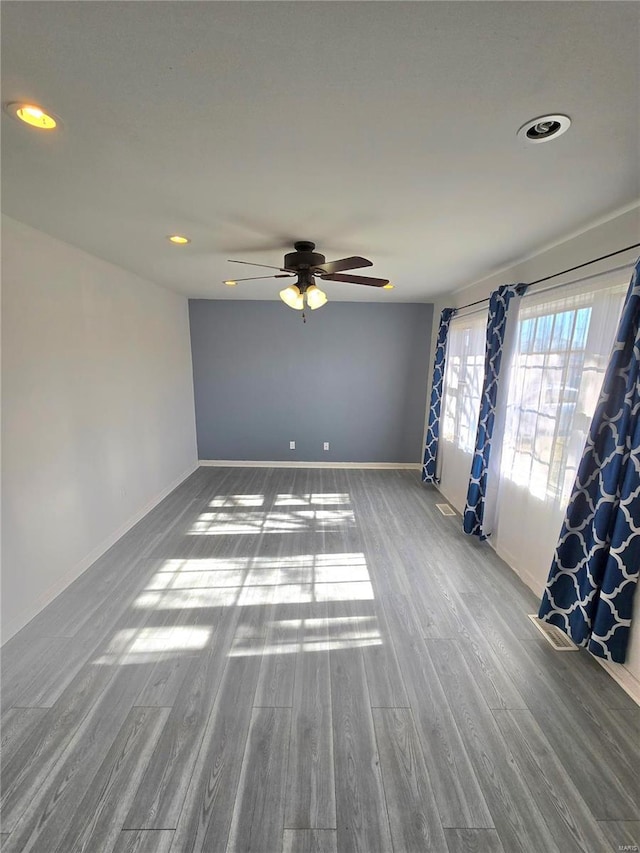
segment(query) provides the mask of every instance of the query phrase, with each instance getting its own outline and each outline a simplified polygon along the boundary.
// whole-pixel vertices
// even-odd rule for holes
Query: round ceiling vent
[[[517,136],[529,143],[541,143],[556,138],[561,135],[569,128],[571,121],[568,116],[556,114],[537,117],[527,122],[518,130]]]

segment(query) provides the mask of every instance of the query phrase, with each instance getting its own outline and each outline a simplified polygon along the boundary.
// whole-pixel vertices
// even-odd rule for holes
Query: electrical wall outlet
[[[294,450],[296,449],[296,442],[294,441],[290,441],[289,444],[289,449]]]
[[[324,442],[323,449],[324,451],[328,451],[330,446],[329,442]]]

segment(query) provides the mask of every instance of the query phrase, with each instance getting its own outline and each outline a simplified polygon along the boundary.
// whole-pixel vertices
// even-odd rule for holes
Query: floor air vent
[[[442,515],[447,516],[456,516],[456,511],[447,503],[437,503],[436,506]]]
[[[579,647],[558,627],[546,622],[540,620],[536,614],[528,614],[528,617],[540,632],[556,651],[578,651]]]

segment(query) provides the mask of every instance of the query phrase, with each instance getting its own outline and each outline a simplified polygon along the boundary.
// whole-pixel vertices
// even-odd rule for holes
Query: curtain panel
[[[561,628],[576,644],[587,648],[594,655],[619,663],[625,662],[631,622],[633,598],[640,569],[640,264],[638,260],[633,274],[601,392],[580,463],[539,611],[540,618]]]
[[[434,363],[433,379],[425,446],[422,474],[422,482],[436,484],[440,481],[437,475],[437,460],[440,424],[440,418],[446,358],[447,338],[451,319],[455,313],[455,309],[445,308],[441,313]]]
[[[463,515],[463,528],[465,533],[478,536],[482,541],[491,533],[484,526],[487,485],[493,437],[501,367],[504,352],[509,308],[512,297],[523,294],[526,285],[504,285],[491,293],[487,323],[484,374],[475,444],[465,507]]]

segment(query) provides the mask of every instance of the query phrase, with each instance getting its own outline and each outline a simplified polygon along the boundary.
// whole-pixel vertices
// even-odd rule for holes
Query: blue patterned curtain
[[[527,285],[504,285],[491,293],[488,314],[483,384],[474,453],[463,520],[463,528],[465,533],[478,536],[482,541],[489,535],[485,530],[483,523],[485,512],[487,481],[495,419],[501,365],[504,347],[509,303],[516,294],[522,295]]]
[[[558,626],[578,645],[587,647],[592,654],[614,662],[624,663],[632,615],[632,603],[640,569],[640,264],[638,260],[630,285],[599,401],[593,418],[539,611],[539,618]]]
[[[455,309],[445,308],[441,314],[434,364],[433,380],[429,412],[428,427],[426,436],[422,478],[423,482],[434,483],[439,481],[436,474],[436,467],[439,436],[439,426],[445,367],[447,339],[451,319],[455,313]]]

